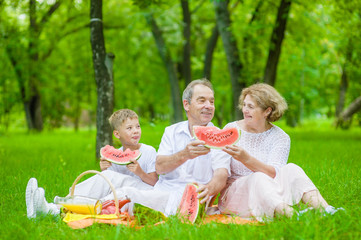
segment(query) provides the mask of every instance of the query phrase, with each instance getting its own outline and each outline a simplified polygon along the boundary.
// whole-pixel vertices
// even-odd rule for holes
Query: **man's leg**
[[[123,199],[127,197],[131,200],[131,204],[137,203],[155,210],[161,212],[166,215],[166,209],[168,201],[170,194],[170,192],[161,191],[155,190],[141,190],[136,188],[130,187],[123,187],[125,188],[117,189],[116,194],[119,199]],[[105,197],[101,199],[103,202],[107,200],[113,200],[115,196],[111,193]]]

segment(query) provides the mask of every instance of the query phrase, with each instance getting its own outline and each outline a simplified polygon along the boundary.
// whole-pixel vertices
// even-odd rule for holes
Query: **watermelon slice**
[[[178,208],[178,213],[181,218],[182,221],[186,222],[188,221],[192,223],[192,224],[199,221],[203,218],[205,211],[205,204],[201,204],[199,200],[202,200],[197,198],[198,194],[196,191],[197,191],[198,186],[194,184],[187,184],[183,193],[182,199]]]
[[[101,157],[106,159],[107,161],[120,165],[126,165],[131,163],[131,160],[136,160],[141,156],[141,152],[138,150],[133,151],[129,149],[126,149],[123,153],[123,151],[119,149],[115,149],[113,146],[107,145],[100,149],[100,153]]]
[[[240,133],[237,128],[230,128],[220,129],[214,126],[206,127],[208,126],[195,126],[194,125],[193,130],[194,135],[197,139],[205,142],[205,146],[211,148],[220,149],[226,146],[227,145],[232,145],[238,142],[240,138]]]

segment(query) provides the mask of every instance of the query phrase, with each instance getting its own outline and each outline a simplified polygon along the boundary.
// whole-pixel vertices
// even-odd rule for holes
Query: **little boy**
[[[109,122],[113,129],[114,136],[119,139],[122,145],[121,150],[129,149],[132,150],[139,150],[142,154],[138,160],[133,160],[131,164],[127,165],[119,165],[111,163],[101,157],[100,162],[100,167],[103,173],[111,182],[115,188],[119,188],[127,186],[135,187],[139,189],[146,190],[152,189],[158,178],[155,169],[156,150],[152,147],[148,145],[139,143],[141,135],[141,129],[138,117],[134,111],[127,109],[122,109],[113,113],[109,120]],[[46,203],[44,188],[38,188],[37,181],[35,178],[31,178],[28,182],[26,190],[26,198],[27,214],[28,218],[35,218],[37,215],[50,213],[55,215],[59,213],[59,207],[53,203]],[[99,199],[106,196],[111,193],[110,186],[101,175],[96,175],[76,185],[74,195],[84,196]]]

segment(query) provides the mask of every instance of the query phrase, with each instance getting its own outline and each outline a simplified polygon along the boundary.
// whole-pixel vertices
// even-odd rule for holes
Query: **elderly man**
[[[187,183],[197,182],[199,186],[199,198],[203,198],[204,202],[219,193],[225,186],[229,171],[229,162],[221,159],[212,159],[213,151],[204,146],[204,142],[198,140],[194,140],[193,131],[193,126],[201,125],[202,126],[214,126],[211,122],[214,115],[215,106],[214,105],[214,92],[211,83],[205,79],[192,81],[183,92],[183,105],[189,120],[174,124],[166,128],[159,147],[156,163],[156,170],[159,175],[159,179],[154,188],[161,191],[172,192],[167,203],[165,212],[169,214],[174,214],[179,203],[184,188]]]

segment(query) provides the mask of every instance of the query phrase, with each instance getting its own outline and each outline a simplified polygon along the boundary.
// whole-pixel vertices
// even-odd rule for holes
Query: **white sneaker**
[[[36,179],[34,178],[30,178],[27,184],[25,195],[26,204],[27,212],[27,217],[30,219],[36,217],[33,198],[35,190],[38,188],[38,184]]]
[[[309,207],[305,209],[298,212],[297,215],[300,216],[305,213],[309,211],[315,209],[313,207]]]
[[[333,215],[337,212],[340,211],[345,211],[345,209],[341,207],[340,208],[336,208],[330,205],[329,205],[325,208],[325,212],[328,214]]]
[[[45,192],[43,188],[39,188],[35,191],[34,196],[34,207],[36,216],[44,215],[49,214],[56,216],[57,215],[60,213],[60,209],[56,204],[52,203],[48,203],[45,198]]]
[[[44,215],[48,214],[49,210],[48,204],[45,198],[45,192],[43,188],[38,188],[34,193],[34,202],[35,214],[36,216],[40,215]]]
[[[314,208],[313,207],[309,207],[305,209],[298,212],[296,210],[297,220],[300,220],[300,217],[307,212],[312,211],[310,210],[314,210]]]

